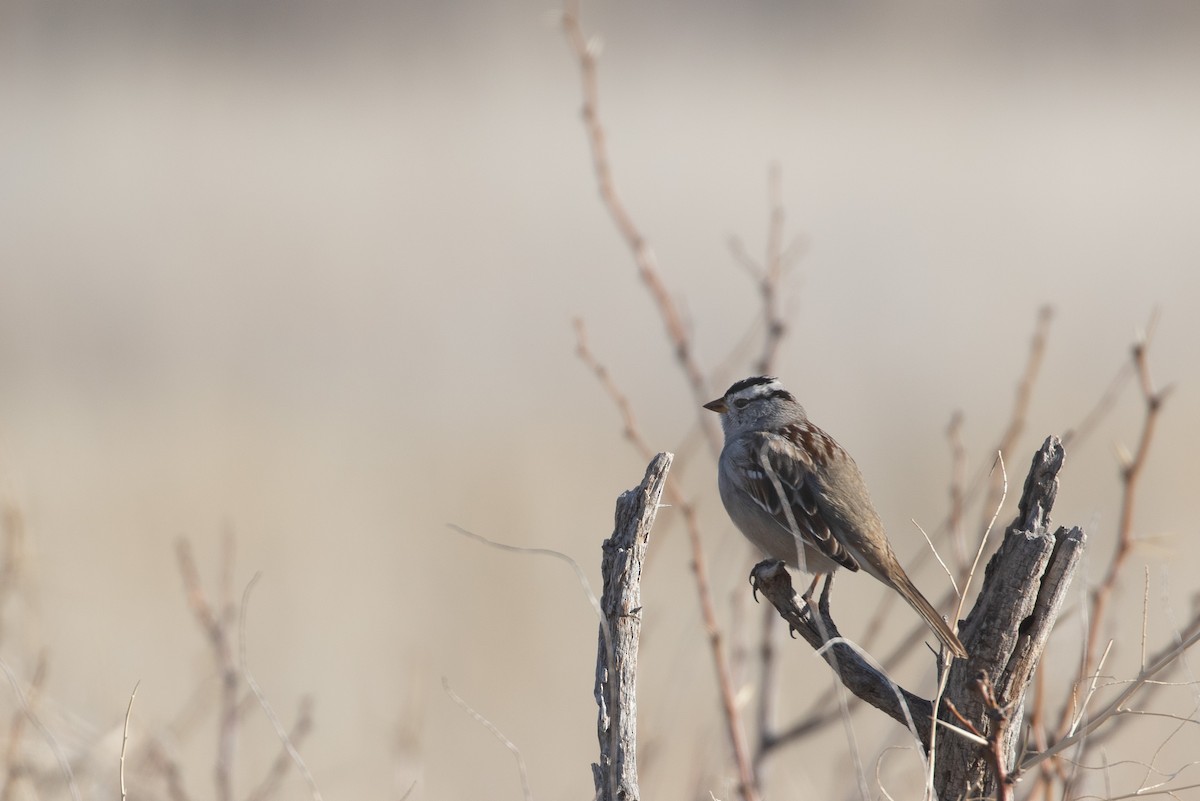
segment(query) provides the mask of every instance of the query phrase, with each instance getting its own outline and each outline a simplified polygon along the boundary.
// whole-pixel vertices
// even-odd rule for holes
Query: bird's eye
[[[749,400],[745,398],[740,398],[732,402],[737,409],[742,409],[748,406]]]

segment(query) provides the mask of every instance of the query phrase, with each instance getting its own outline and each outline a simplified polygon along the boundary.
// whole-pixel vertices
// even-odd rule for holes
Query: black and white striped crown
[[[770,398],[783,398],[788,400],[795,401],[794,396],[784,388],[777,377],[766,375],[745,378],[732,384],[724,394],[724,398],[730,400],[737,398],[744,398],[748,400],[758,400]]]

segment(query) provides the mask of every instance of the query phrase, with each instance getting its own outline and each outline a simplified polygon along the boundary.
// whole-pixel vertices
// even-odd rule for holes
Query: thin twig
[[[125,777],[125,766],[127,745],[129,737],[129,725],[134,701],[140,683],[140,679],[135,684],[130,696],[124,721],[122,737],[122,743],[119,762],[119,774],[121,797],[122,801],[127,798],[127,791]]]
[[[990,533],[994,527],[1007,496],[1008,488],[1008,481],[1002,451],[997,451],[997,463],[1000,469],[1000,492],[995,501],[995,509],[985,529],[978,548],[958,598],[958,604],[955,614],[955,621],[960,620],[971,584],[977,572],[980,561],[986,548]]]
[[[290,759],[308,785],[313,801],[322,801],[322,795],[313,776],[295,745],[296,741],[306,736],[311,727],[311,703],[302,700],[300,711],[293,731],[290,735],[279,719],[249,668],[247,657],[246,634],[246,618],[252,591],[262,574],[257,572],[244,589],[239,613],[239,656],[242,675],[247,685],[270,722],[277,736],[285,749],[265,779],[250,797],[254,801],[265,799],[278,783]]]
[[[470,716],[487,730],[511,752],[516,760],[521,781],[524,801],[532,801],[533,797],[528,778],[528,774],[525,762],[519,748],[499,730],[497,726],[472,707],[451,688],[447,679],[443,676],[442,681],[443,688],[448,697],[463,709]]]
[[[513,553],[541,555],[550,557],[563,562],[571,568],[586,597],[602,624],[606,622],[599,598],[592,589],[584,571],[576,560],[562,552],[548,548],[516,546],[494,541],[455,524],[447,524],[448,528],[463,536],[493,548]]]
[[[614,669],[613,634],[611,623],[604,612],[600,599],[592,589],[585,573],[579,563],[567,554],[551,549],[510,545],[489,539],[455,524],[447,524],[448,528],[463,536],[490,547],[512,553],[547,556],[566,563],[572,570],[581,588],[598,619],[607,663],[610,670]],[[615,729],[611,733],[615,739],[618,733]]]
[[[1174,663],[1177,658],[1200,640],[1200,629],[1189,637],[1168,650],[1156,659],[1131,682],[1110,704],[1071,735],[1062,739],[1046,750],[1029,756],[1022,762],[1019,771],[1023,772],[1045,760],[1055,756],[1087,737],[1111,718],[1123,711],[1124,704],[1130,699],[1158,673]]]
[[[313,705],[311,697],[306,696],[300,699],[295,721],[290,731],[285,733],[284,747],[276,757],[267,774],[260,783],[247,797],[247,801],[264,801],[277,791],[291,766],[304,764],[296,762],[298,746],[311,732],[313,724],[312,709]],[[315,791],[315,786],[310,783],[310,791],[314,792],[313,798],[320,798],[319,792]]]
[[[1170,388],[1156,390],[1150,372],[1148,351],[1156,319],[1152,317],[1145,334],[1132,346],[1130,362],[1134,374],[1138,376],[1144,409],[1142,426],[1137,447],[1134,454],[1121,465],[1122,495],[1115,547],[1104,578],[1092,591],[1085,645],[1077,681],[1081,682],[1094,672],[1100,632],[1106,621],[1106,613],[1118,578],[1135,544],[1133,522],[1136,494],[1162,407]],[[1065,703],[1060,713],[1058,731],[1060,740],[1070,733],[1072,717],[1070,706]]]
[[[1146,463],[1159,415],[1170,388],[1156,390],[1151,376],[1147,355],[1149,343],[1148,337],[1134,344],[1132,358],[1136,368],[1145,408],[1142,428],[1136,450],[1131,459],[1121,466],[1123,489],[1117,532],[1117,543],[1105,577],[1093,592],[1084,673],[1090,673],[1094,662],[1100,627],[1104,622],[1105,613],[1118,577],[1135,542],[1133,521],[1136,496],[1139,481]]]

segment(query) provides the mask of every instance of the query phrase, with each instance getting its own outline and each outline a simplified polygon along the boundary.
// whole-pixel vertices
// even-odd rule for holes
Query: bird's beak
[[[719,413],[725,413],[728,409],[728,408],[723,398],[719,398],[703,405],[703,408]]]

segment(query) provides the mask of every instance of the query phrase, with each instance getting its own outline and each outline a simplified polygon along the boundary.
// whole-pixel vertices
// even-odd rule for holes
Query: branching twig
[[[677,360],[686,377],[697,407],[710,400],[705,376],[694,356],[691,341],[682,314],[663,281],[653,252],[644,236],[633,220],[615,187],[604,128],[598,113],[599,94],[595,53],[582,30],[578,0],[566,0],[562,17],[563,31],[580,68],[583,102],[582,115],[592,156],[594,173],[601,199],[632,255],[640,277],[654,301]],[[699,418],[711,451],[718,454],[721,446],[721,436],[715,421]]]
[[[1046,750],[1029,756],[1022,762],[1019,772],[1023,772],[1049,758],[1054,757],[1090,735],[1116,715],[1124,710],[1124,705],[1156,675],[1174,663],[1183,653],[1200,640],[1200,629],[1197,629],[1191,636],[1163,652],[1144,670],[1111,702],[1100,712],[1079,728],[1071,735],[1062,739]]]
[[[261,782],[247,797],[247,801],[264,801],[277,792],[289,768],[294,765],[301,768],[304,774],[309,774],[302,760],[298,762],[298,746],[311,732],[313,723],[312,710],[312,698],[307,696],[300,699],[295,721],[290,731],[285,732],[281,738],[284,746]],[[309,784],[313,797],[317,799],[321,797],[310,774],[305,776]]]
[[[1099,634],[1115,584],[1135,542],[1133,519],[1138,482],[1146,462],[1160,411],[1171,387],[1156,391],[1150,372],[1147,355],[1150,340],[1148,336],[1133,346],[1132,359],[1138,377],[1145,408],[1142,428],[1135,453],[1121,467],[1123,491],[1117,530],[1117,542],[1105,576],[1092,593],[1092,604],[1083,670],[1084,676],[1092,672],[1100,639]]]
[[[243,591],[238,627],[239,637],[239,663],[244,680],[275,731],[283,746],[283,750],[262,782],[249,797],[250,801],[263,801],[278,785],[289,763],[294,764],[308,785],[313,801],[322,801],[322,795],[313,776],[299,752],[296,744],[311,730],[311,701],[307,699],[302,700],[296,722],[291,733],[285,729],[249,668],[247,657],[246,636],[246,620],[251,594],[261,574],[256,573]]]

